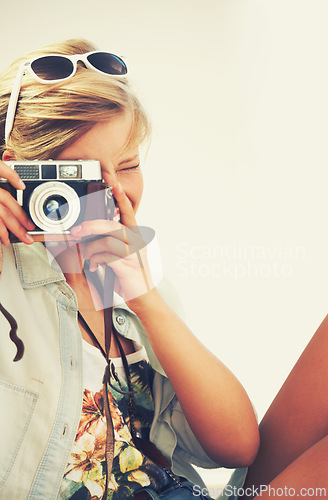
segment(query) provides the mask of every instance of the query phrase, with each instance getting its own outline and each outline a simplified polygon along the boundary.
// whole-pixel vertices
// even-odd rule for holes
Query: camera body
[[[6,180],[0,178],[0,187],[9,191],[22,207],[35,224],[35,230],[28,231],[31,235],[60,234],[69,234],[72,227],[86,220],[104,219],[119,220],[119,216],[111,190],[106,183],[102,180],[100,163],[95,160],[59,160],[55,161],[51,160],[41,161],[7,161],[6,164],[16,171],[27,186],[25,190],[17,190]],[[10,235],[11,241],[18,241],[14,235]]]

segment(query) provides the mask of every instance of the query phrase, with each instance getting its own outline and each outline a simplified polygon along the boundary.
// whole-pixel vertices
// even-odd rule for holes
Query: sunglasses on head
[[[88,53],[72,55],[51,54],[30,59],[21,64],[16,77],[14,83],[10,98],[6,117],[5,130],[5,140],[7,144],[13,127],[18,100],[21,88],[22,80],[27,71],[39,82],[45,84],[50,84],[64,81],[74,76],[77,70],[77,64],[80,60],[87,68],[96,71],[100,73],[117,77],[125,77],[128,71],[125,63],[121,58],[108,52],[100,51],[93,51]]]

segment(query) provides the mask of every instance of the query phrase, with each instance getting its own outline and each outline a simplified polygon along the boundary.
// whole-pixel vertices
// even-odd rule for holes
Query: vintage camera
[[[29,232],[32,236],[42,234],[68,234],[71,227],[87,220],[104,219],[119,220],[119,216],[111,190],[101,178],[101,170],[99,162],[95,160],[81,160],[77,161],[61,160],[49,160],[45,161],[9,161],[5,163],[17,172],[26,185],[26,190],[16,190],[7,180],[0,178],[0,187],[8,190],[31,218],[35,225],[35,229]],[[10,240],[15,241],[15,236],[11,235]]]

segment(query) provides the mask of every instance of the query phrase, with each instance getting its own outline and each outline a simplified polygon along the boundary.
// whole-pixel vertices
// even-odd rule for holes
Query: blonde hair
[[[47,54],[81,54],[98,49],[92,43],[82,39],[73,39],[60,43],[49,45],[39,50],[31,52],[16,61],[0,76],[0,136],[2,140],[2,153],[6,148],[16,160],[55,159],[63,150],[82,136],[96,124],[129,110],[133,116],[133,121],[129,139],[126,146],[139,144],[150,137],[150,124],[146,114],[137,98],[132,91],[126,78],[113,77],[85,68],[83,64],[78,63],[78,69],[75,75],[68,80],[54,84],[44,84],[37,82],[28,72],[23,78],[15,119],[14,126],[7,144],[4,144],[4,126],[10,95],[15,77],[20,64],[27,59]]]

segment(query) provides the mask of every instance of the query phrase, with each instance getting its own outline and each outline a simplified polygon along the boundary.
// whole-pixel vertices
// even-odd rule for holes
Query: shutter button
[[[120,325],[124,324],[125,322],[125,318],[122,316],[117,316],[116,319],[117,323]]]

